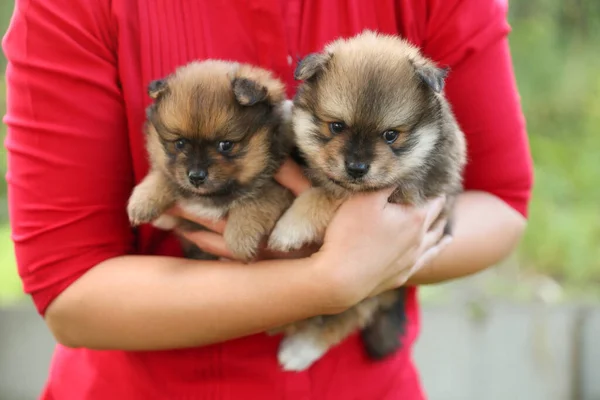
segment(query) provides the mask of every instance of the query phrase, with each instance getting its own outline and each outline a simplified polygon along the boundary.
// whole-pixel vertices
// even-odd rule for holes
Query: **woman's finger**
[[[216,233],[205,231],[195,231],[191,232],[178,230],[177,233],[193,243],[203,251],[216,256],[226,258],[233,259],[234,257],[230,250],[227,247],[223,236]]]
[[[174,206],[166,212],[171,215],[179,217],[193,222],[203,226],[208,229],[214,232],[222,234],[224,233],[226,225],[226,218],[221,219],[216,221],[210,219],[200,218],[197,216],[186,211],[177,205]]]
[[[430,247],[419,256],[412,267],[401,272],[394,278],[393,288],[399,287],[405,284],[411,276],[431,262],[434,259],[453,241],[453,237],[448,235],[437,241],[437,244]]]
[[[453,240],[453,236],[446,236],[440,240],[438,244],[430,248],[421,255],[413,267],[411,268],[409,276],[407,276],[405,280],[421,269],[428,264],[440,254]]]
[[[425,234],[419,248],[419,255],[425,253],[429,249],[439,243],[443,236],[446,223],[447,223],[447,219],[443,219],[439,220],[433,228]]]
[[[310,181],[305,177],[300,166],[292,160],[288,158],[283,164],[275,175],[275,179],[283,186],[287,188],[294,193],[296,197],[311,187]]]
[[[446,199],[444,195],[435,199],[428,205],[427,209],[427,213],[424,224],[423,229],[424,234],[430,230],[432,225],[436,220],[440,214],[445,204]]]
[[[430,248],[418,258],[414,265],[409,269],[403,271],[396,276],[392,285],[389,286],[392,288],[397,288],[402,286],[417,272],[428,264],[439,255],[440,252],[444,249],[452,242],[453,238],[450,236],[446,236],[436,245]]]

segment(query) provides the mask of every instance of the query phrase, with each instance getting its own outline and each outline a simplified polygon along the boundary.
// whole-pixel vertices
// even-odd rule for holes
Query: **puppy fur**
[[[148,87],[149,96],[154,100],[147,110],[146,135],[150,167],[149,173],[134,189],[128,203],[128,215],[133,226],[149,222],[162,229],[203,229],[198,225],[164,214],[166,210],[177,204],[191,214],[215,220],[227,216],[228,222],[223,236],[236,258],[246,261],[253,259],[262,240],[266,238],[278,219],[293,200],[293,195],[274,181],[273,176],[288,153],[292,142],[290,121],[291,103],[285,99],[284,85],[268,71],[251,65],[218,60],[194,61],[179,68],[165,78],[151,82]],[[190,258],[213,258],[182,238],[184,254]]]
[[[339,39],[328,44],[322,52],[308,55],[296,66],[296,79],[303,81],[294,100],[292,123],[299,154],[314,187],[300,195],[277,223],[269,239],[269,247],[275,250],[286,251],[299,248],[307,243],[322,242],[325,229],[341,202],[353,193],[396,187],[389,201],[396,203],[419,205],[430,199],[445,194],[448,200],[441,216],[450,218],[456,195],[462,191],[462,173],[466,160],[466,145],[464,137],[443,94],[444,81],[448,71],[438,67],[402,38],[366,31],[349,39]],[[328,350],[356,330],[360,329],[367,354],[374,359],[381,359],[397,350],[404,327],[404,289],[397,289],[367,300],[340,314],[314,318],[274,330],[285,333],[279,352],[279,360],[285,370],[301,370],[307,368]],[[450,235],[450,224],[446,224],[446,233]]]

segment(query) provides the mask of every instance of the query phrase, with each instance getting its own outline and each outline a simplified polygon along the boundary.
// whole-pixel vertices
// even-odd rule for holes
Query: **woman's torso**
[[[150,100],[146,94],[146,83],[171,73],[173,69],[194,59],[217,58],[253,63],[271,69],[289,85],[288,96],[294,93],[293,71],[297,59],[322,48],[327,42],[340,36],[350,36],[366,29],[402,34],[418,45],[420,28],[417,9],[403,6],[402,1],[384,0],[373,2],[358,0],[344,2],[312,0],[213,1],[115,0],[112,4],[112,21],[119,65],[119,78],[128,120],[130,146],[136,181],[141,180],[147,171],[143,132],[144,110]],[[284,373],[277,364],[276,353],[280,337],[257,335],[198,349],[157,352],[104,352],[58,347],[53,360],[45,399],[109,399],[290,399],[338,400],[345,399],[386,400],[399,399],[419,400],[422,396],[417,375],[410,359],[410,349],[419,327],[415,290],[410,290],[407,308],[409,326],[403,351],[384,362],[372,363],[365,357],[357,334],[333,349],[310,370],[302,373]],[[145,226],[138,234],[138,252],[146,254],[179,254],[178,245],[172,236]]]

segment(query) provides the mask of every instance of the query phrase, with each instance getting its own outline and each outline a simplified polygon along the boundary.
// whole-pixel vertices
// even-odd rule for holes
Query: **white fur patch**
[[[281,115],[284,121],[288,121],[290,120],[292,116],[293,106],[293,101],[288,99],[288,100],[283,101],[282,105],[281,106]]]
[[[316,153],[320,152],[322,145],[315,137],[312,133],[314,130],[318,128],[313,122],[312,114],[304,110],[296,108],[294,111],[293,120],[293,129],[296,141],[299,148],[308,153]]]
[[[438,128],[434,125],[428,125],[414,133],[420,137],[416,145],[412,151],[403,157],[403,162],[402,169],[406,172],[413,171],[423,166],[434,147],[435,146],[439,136]]]
[[[184,211],[188,213],[196,216],[200,218],[210,219],[211,220],[216,221],[222,218],[225,214],[226,210],[222,208],[212,207],[206,206],[205,204],[201,204],[189,202],[181,202],[180,206]]]
[[[300,249],[303,245],[311,243],[318,239],[319,233],[311,221],[303,217],[300,212],[296,212],[292,206],[278,221],[269,238],[268,247],[273,250],[285,252]]]
[[[315,128],[315,127],[312,121],[312,114],[302,109],[297,108],[294,109],[293,120],[294,131],[296,134],[296,138],[299,139],[308,136],[310,131]]]
[[[153,221],[152,224],[155,227],[162,230],[171,230],[175,228],[177,224],[178,220],[174,217],[166,214],[163,214]]]
[[[327,348],[317,342],[314,337],[306,334],[299,333],[283,339],[280,345],[278,355],[278,360],[283,369],[287,371],[301,371],[306,369],[323,356],[326,352]]]

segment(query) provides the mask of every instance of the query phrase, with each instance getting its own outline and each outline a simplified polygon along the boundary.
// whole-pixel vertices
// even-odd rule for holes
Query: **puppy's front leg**
[[[274,227],[276,222],[284,212],[293,202],[293,196],[291,192],[275,183],[265,187],[265,191],[258,198],[251,200],[247,200],[229,210],[227,226],[224,233],[224,237],[228,247],[232,252],[235,257],[245,262],[249,262],[255,257],[261,242],[269,233]]]
[[[318,243],[322,242],[325,230],[342,201],[341,199],[335,199],[327,195],[325,191],[321,188],[311,188],[300,195],[294,202],[277,223],[269,238],[268,247],[273,250],[280,251],[288,251],[298,249],[305,245],[312,243]]]
[[[127,209],[130,223],[135,226],[145,223],[149,223],[155,220],[165,211],[174,204],[174,199],[168,183],[163,175],[158,171],[152,170],[134,189],[129,199]]]

